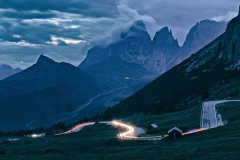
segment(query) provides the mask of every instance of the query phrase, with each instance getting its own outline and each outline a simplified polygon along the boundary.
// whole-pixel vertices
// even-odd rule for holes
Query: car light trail
[[[201,128],[197,129],[191,130],[190,131],[183,133],[183,135],[192,134],[194,133],[203,131],[207,129],[208,128]]]
[[[95,124],[95,122],[87,122],[89,123],[85,123],[77,125],[71,129],[65,132],[60,133],[58,134],[54,134],[57,136],[65,134],[70,134],[71,133],[80,131],[83,127]]]
[[[120,122],[114,121],[112,121],[112,123],[113,125],[122,127],[127,129],[127,131],[123,133],[118,134],[117,137],[121,139],[136,140],[161,140],[162,138],[161,136],[145,137],[136,137],[135,135],[136,133],[134,132],[136,132],[133,126],[128,125]]]
[[[129,135],[133,135],[134,133],[134,128],[132,126],[121,123],[116,121],[112,121],[112,122],[113,125],[117,125],[123,127],[127,129],[127,131],[123,133],[116,135],[119,137],[128,137],[135,138],[133,136],[129,136]]]
[[[162,140],[160,139],[168,137],[168,135],[160,136],[141,137],[138,137],[134,134],[138,134],[140,133],[135,133],[136,131],[133,126],[120,122],[116,121],[101,121],[98,123],[102,123],[111,124],[117,127],[121,127],[126,129],[126,131],[117,135],[117,137],[121,139],[138,140]],[[95,124],[94,122],[87,122],[89,123],[84,123],[77,125],[71,129],[65,132],[60,133],[58,134],[54,134],[57,136],[65,134],[69,134],[80,131],[83,127]],[[198,129],[194,129],[184,133],[182,135],[192,134],[194,133],[203,131],[207,129],[208,128],[200,128]],[[35,135],[32,136],[35,137]]]

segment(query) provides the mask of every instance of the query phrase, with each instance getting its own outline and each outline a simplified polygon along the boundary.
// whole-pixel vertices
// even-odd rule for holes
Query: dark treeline
[[[57,133],[65,131],[73,126],[74,125],[70,125],[66,126],[64,122],[60,122],[56,124],[53,124],[51,127],[47,128],[41,127],[33,129],[22,129],[10,131],[0,131],[0,137],[7,136],[18,136],[22,137],[28,135],[28,134],[41,133],[46,132],[47,135],[51,135]]]

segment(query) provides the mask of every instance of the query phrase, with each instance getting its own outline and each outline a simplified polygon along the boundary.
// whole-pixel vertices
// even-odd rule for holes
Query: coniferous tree
[[[208,90],[207,90],[203,92],[202,95],[202,100],[207,100],[205,99],[209,98],[209,94]]]

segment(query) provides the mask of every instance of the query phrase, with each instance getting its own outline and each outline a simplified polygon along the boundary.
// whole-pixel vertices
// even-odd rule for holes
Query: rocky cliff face
[[[180,51],[180,45],[179,47],[178,42],[173,36],[171,30],[168,29],[168,27],[163,27],[161,30],[157,31],[153,39],[154,51],[151,56],[147,59],[146,65],[145,67],[149,70],[157,72],[158,74],[162,74],[163,73],[168,69],[167,65],[172,58],[173,57]]]
[[[220,53],[219,58],[223,58],[226,62],[224,63],[228,63],[230,64],[226,67],[224,68],[227,70],[240,70],[240,14],[239,12],[238,16],[233,19],[228,23],[226,31],[223,39],[218,45],[218,50],[222,50]],[[240,8],[239,11],[240,13]]]
[[[21,69],[19,68],[13,69],[11,66],[7,65],[1,65],[0,68],[0,80],[1,80],[8,77],[21,71]]]
[[[226,30],[224,34],[220,36],[207,46],[203,48],[200,54],[193,55],[192,61],[189,62],[188,67],[185,71],[191,71],[207,64],[211,61],[212,68],[219,65],[224,66],[225,70],[240,70],[240,47],[239,49],[240,43],[240,17],[238,14],[238,16],[232,19],[228,24]],[[204,69],[203,72],[208,72],[212,70],[210,66],[208,69]]]
[[[86,68],[91,66],[92,65],[108,58],[116,55],[120,57],[124,60],[131,63],[137,63],[143,65],[146,60],[152,53],[154,49],[153,45],[151,41],[151,38],[147,32],[145,26],[142,21],[135,21],[131,27],[126,31],[122,32],[120,36],[121,40],[117,43],[111,44],[106,47],[102,47],[96,46],[89,50],[87,57],[79,66],[81,68]]]
[[[167,27],[163,27],[161,30],[157,31],[152,41],[146,30],[145,26],[142,21],[135,21],[132,25],[128,30],[121,33],[121,41],[111,44],[106,47],[102,47],[96,46],[89,50],[88,54],[86,58],[79,66],[81,69],[86,69],[92,66],[90,65],[98,66],[95,64],[101,63],[101,61],[105,61],[111,57],[116,55],[126,62],[138,64],[144,68],[149,72],[159,75],[163,73],[172,67],[176,65],[191,55],[210,42],[218,36],[223,33],[226,27],[226,22],[217,22],[209,20],[205,20],[196,23],[196,25],[191,28],[182,47],[179,46],[176,38],[175,40],[170,29]]]
[[[196,52],[201,48],[212,41],[217,37],[223,33],[225,31],[227,23],[225,22],[217,22],[209,20],[202,20],[204,21],[197,22],[196,25],[191,28],[181,49],[181,53],[184,59],[188,57],[192,54]]]
[[[157,31],[153,39],[153,43],[156,49],[157,50],[163,53],[164,53],[164,55],[168,57],[170,55],[176,54],[179,51],[180,47],[178,44],[178,42],[176,38],[175,40],[172,34],[172,31],[167,28],[169,27],[163,27],[161,30]]]
[[[105,79],[107,79],[115,84],[116,87],[123,86],[128,86],[130,87],[146,81],[152,80],[152,78],[155,74],[148,62],[149,58],[153,58],[153,54],[155,50],[154,46],[151,40],[151,38],[146,30],[145,26],[142,21],[135,21],[129,29],[125,31],[123,31],[120,35],[121,40],[115,43],[109,45],[103,48],[96,46],[89,50],[88,54],[86,58],[78,67],[81,68],[94,75],[99,77],[99,75]],[[127,76],[131,79],[131,83],[125,80]]]
[[[178,64],[184,60],[189,57],[203,47],[212,41],[224,32],[227,24],[226,22],[217,22],[209,20],[202,20],[204,21],[197,22],[190,30],[183,45],[179,50],[179,52],[172,56],[169,61],[166,65],[166,68],[169,69]]]
[[[145,26],[142,21],[135,21],[132,26],[131,26],[127,32],[122,32],[121,34],[121,38],[124,40],[120,43],[119,44],[119,49],[121,49],[117,52],[116,53],[122,57],[125,60],[129,62],[138,63],[144,65],[144,63],[146,60],[152,53],[154,49],[151,39],[151,38],[147,32]]]
[[[135,21],[131,27],[128,30],[121,33],[121,41],[117,42],[118,43],[111,44],[104,48],[98,47],[96,46],[89,50],[88,54],[86,59],[78,66],[83,69],[93,68],[92,66],[96,67],[98,63],[102,65],[101,61],[105,61],[111,57],[116,56],[120,57],[123,60],[129,63],[134,63],[140,65],[140,67],[145,68],[146,72],[145,74],[149,74],[149,73],[158,75],[162,73],[166,70],[166,64],[173,55],[179,51],[179,46],[177,40],[174,39],[170,30],[166,27],[157,32],[153,40],[153,42],[146,30],[145,26],[142,21]]]

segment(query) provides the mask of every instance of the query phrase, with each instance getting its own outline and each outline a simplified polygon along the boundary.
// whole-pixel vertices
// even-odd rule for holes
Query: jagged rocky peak
[[[37,64],[44,64],[55,63],[55,61],[51,59],[46,56],[42,55],[40,55],[37,61]]]
[[[9,65],[4,64],[0,65],[0,80],[1,80],[8,77],[21,71],[21,69],[19,68],[14,69]]]
[[[236,69],[237,66],[239,71],[240,69],[240,14],[238,14],[238,16],[234,18],[228,23],[226,31],[224,35],[224,39],[220,45],[219,46],[220,49],[223,49],[223,53],[222,51],[220,57],[224,58],[225,60],[232,61],[237,61],[229,68],[232,69]]]
[[[11,67],[11,66],[6,64],[2,64],[1,66],[0,64],[0,70],[8,70],[6,71],[10,70],[21,71],[21,69],[19,68],[15,68],[15,69]]]
[[[2,64],[1,66],[0,64],[0,68],[5,69],[13,69],[10,65]]]
[[[135,20],[131,26],[130,26],[128,30],[122,32],[121,34],[121,38],[124,39],[128,37],[144,36],[146,36],[150,38],[149,34],[148,34],[144,23],[142,22],[144,21],[138,20],[136,22]]]
[[[126,61],[135,63],[139,63],[142,65],[143,65],[148,56],[152,54],[154,49],[151,39],[150,35],[149,35],[143,22],[139,20],[137,21],[136,21],[131,25],[127,31],[123,31],[121,34],[122,41],[116,43],[117,48],[112,46],[110,46],[110,50],[112,54],[112,50],[113,51],[123,59]]]
[[[139,63],[143,64],[147,57],[153,52],[154,48],[151,39],[150,35],[148,33],[144,24],[141,20],[137,20],[139,21],[134,21],[132,25],[126,30],[121,32],[120,37],[121,35],[121,40],[117,42],[109,44],[108,46],[104,47],[105,48],[95,46],[89,50],[87,56],[83,62],[78,66],[81,68],[86,68],[90,66],[100,62],[100,61],[105,60],[113,56],[118,56],[128,62]]]
[[[220,35],[225,31],[227,23],[223,21],[224,22],[218,22],[210,20],[203,20],[201,21],[196,23],[190,30],[183,45],[183,50],[188,50],[189,54],[195,53],[197,50],[203,47],[207,44],[214,40],[214,39]]]
[[[201,66],[205,65],[203,71],[201,72],[208,72],[212,70],[216,67],[215,69],[234,70],[240,70],[240,17],[238,14],[238,16],[232,19],[227,25],[227,27],[225,33],[220,36],[213,41],[205,47],[198,51],[189,62],[186,71],[189,72],[199,68],[199,66]],[[207,63],[210,62],[211,60],[211,63]]]
[[[156,33],[153,39],[153,43],[156,49],[157,49],[164,53],[168,53],[173,50],[179,49],[180,47],[176,38],[175,40],[172,34],[172,32],[167,26],[165,27],[164,27],[158,31]]]
[[[1,65],[0,63],[0,69],[11,70],[21,71],[21,69],[19,68],[15,68],[15,69],[9,65],[5,64],[3,64]]]

